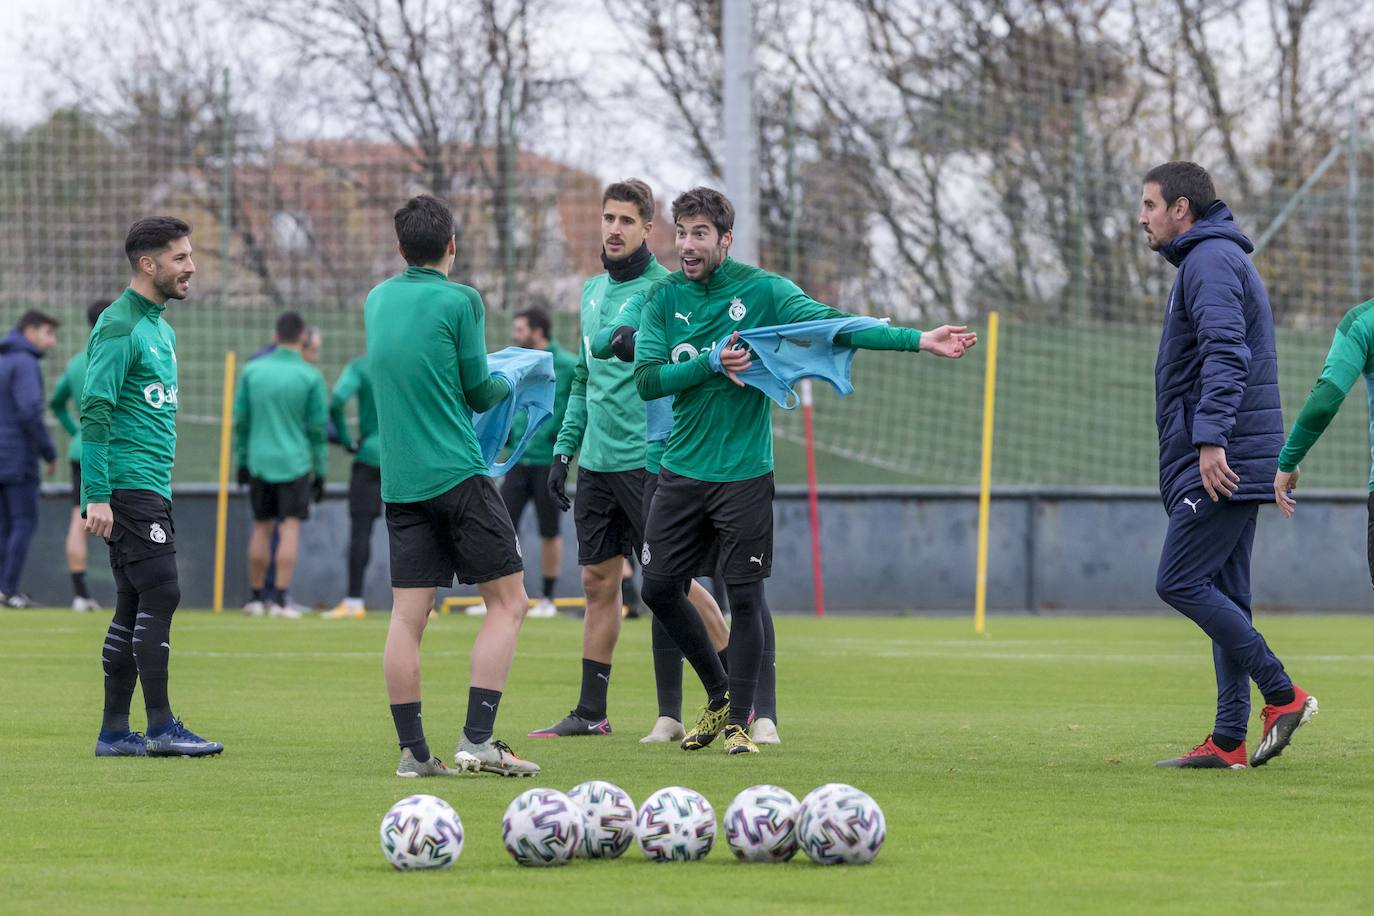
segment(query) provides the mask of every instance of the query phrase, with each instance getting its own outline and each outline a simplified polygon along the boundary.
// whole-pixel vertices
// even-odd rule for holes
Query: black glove
[[[245,487],[249,485],[251,481],[251,475],[249,469],[245,466],[239,466],[237,469],[237,481],[238,485]]]
[[[634,362],[637,331],[632,327],[625,324],[616,328],[613,332],[611,340],[611,348],[615,356],[624,362]]]
[[[323,501],[325,497],[325,479],[321,476],[317,475],[312,478],[311,488],[312,498],[314,503],[319,503]]]
[[[566,493],[566,483],[569,470],[570,456],[563,454],[557,454],[550,469],[548,479],[548,489],[551,495],[561,507],[562,511],[568,511],[571,506],[571,502]]]

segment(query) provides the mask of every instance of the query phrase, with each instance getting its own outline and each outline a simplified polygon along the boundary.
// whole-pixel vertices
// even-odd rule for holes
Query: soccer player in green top
[[[1371,412],[1371,453],[1374,454],[1374,298],[1347,311],[1337,328],[1324,367],[1301,410],[1280,453],[1274,485],[1275,500],[1285,517],[1291,517],[1297,505],[1291,492],[1297,488],[1300,472],[1299,465],[1335,416],[1345,397],[1358,379],[1364,377]],[[1374,469],[1369,481],[1367,553],[1371,584],[1374,584]]]
[[[566,412],[576,367],[576,359],[552,337],[550,316],[545,309],[533,306],[515,315],[512,324],[512,342],[517,347],[549,351],[553,358],[556,384],[553,414],[538,431],[515,466],[505,476],[501,484],[501,494],[517,532],[526,506],[532,501],[535,508],[541,544],[542,595],[529,612],[530,616],[548,618],[556,615],[554,602],[556,582],[562,559],[562,545],[559,508],[549,490],[548,479],[553,460],[553,449]],[[524,435],[528,420],[527,414],[520,414],[512,426],[509,444],[518,443]]]
[[[484,305],[476,290],[447,279],[457,250],[452,213],[437,199],[428,195],[413,198],[396,212],[394,220],[401,255],[410,267],[371,290],[364,309],[368,361],[378,419],[382,488],[389,538],[393,604],[384,656],[384,671],[401,753],[397,776],[442,776],[453,772],[430,753],[421,722],[420,641],[439,586],[450,587],[454,579],[477,585],[488,610],[473,646],[467,716],[455,758],[458,770],[481,770],[507,775],[533,775],[540,767],[516,756],[504,742],[493,739],[494,722],[528,604],[518,541],[477,442],[470,414],[492,408],[512,393],[509,380],[491,375],[486,358]]]
[[[528,735],[543,738],[610,735],[607,702],[612,660],[621,625],[621,582],[624,559],[638,552],[643,539],[643,495],[648,476],[646,472],[645,408],[635,391],[631,367],[615,360],[591,358],[591,339],[613,322],[626,302],[668,274],[646,246],[655,210],[652,190],[641,180],[633,179],[610,184],[603,193],[601,228],[603,272],[584,283],[581,304],[581,345],[568,406],[554,449],[554,462],[549,477],[549,489],[565,511],[571,506],[565,490],[571,457],[578,455],[578,482],[574,515],[586,605],[579,700],[566,717]],[[661,715],[645,741],[677,740],[680,735],[681,660],[665,631],[655,627],[655,671]],[[722,647],[726,629],[718,607],[701,585],[692,585],[692,596],[702,614],[712,617]]]
[[[323,375],[301,355],[306,324],[298,313],[288,312],[278,317],[275,350],[245,365],[235,397],[234,424],[238,481],[249,486],[254,521],[248,551],[251,598],[243,610],[251,616],[263,616],[265,609],[272,617],[300,618],[302,613],[289,605],[288,592],[297,559],[301,522],[309,517],[309,502],[322,500],[327,469],[327,398]],[[279,525],[279,538],[275,556],[275,593],[263,595],[274,524]]]
[[[72,357],[56,385],[48,403],[55,417],[72,439],[67,453],[71,472],[71,489],[72,511],[65,543],[66,555],[74,592],[72,610],[79,612],[100,611],[101,607],[90,595],[86,581],[87,559],[87,535],[81,513],[81,442],[79,422],[67,410],[68,401],[75,403],[79,414],[79,403],[85,384],[87,354],[84,348]],[[92,329],[109,303],[103,299],[92,302],[87,309],[88,322]]]
[[[736,347],[739,331],[773,325],[850,316],[811,299],[788,279],[728,258],[734,219],[733,206],[719,191],[698,187],[679,196],[672,205],[681,268],[645,293],[635,350],[635,382],[646,402],[673,394],[673,427],[662,458],[659,483],[650,509],[642,555],[645,603],[661,618],[703,679],[709,701],[694,729],[682,741],[684,750],[703,748],[724,730],[727,754],[758,752],[746,730],[762,662],[767,609],[762,582],[771,574],[773,522],[773,457],[770,402],[765,394],[733,377],[751,366],[747,350]],[[719,549],[732,614],[728,672],[709,666],[715,659],[696,614],[683,600],[685,580],[697,572],[712,549]],[[930,332],[886,326],[837,336],[839,346],[932,353],[959,358],[977,339],[961,327],[945,326]]]
[[[140,219],[129,229],[124,248],[134,273],[128,289],[102,313],[88,340],[86,380],[81,402],[83,505],[87,531],[107,539],[117,592],[115,608],[102,651],[105,679],[104,715],[95,750],[97,756],[205,756],[221,753],[224,745],[196,736],[175,717],[167,694],[171,620],[180,600],[171,501],[171,476],[176,444],[175,416],[178,402],[176,336],[163,317],[169,300],[187,298],[194,269],[188,223],[170,216]],[[129,708],[136,683],[141,683],[147,718],[147,736],[129,730]]]
[[[329,411],[341,444],[354,456],[351,470],[348,497],[350,521],[350,536],[346,596],[340,604],[322,616],[326,619],[362,619],[366,614],[363,597],[364,575],[369,561],[372,527],[382,510],[380,456],[377,414],[366,356],[359,356],[347,365],[337,381],[331,397]],[[358,438],[356,444],[350,433],[345,410],[347,403],[356,396],[358,404]]]

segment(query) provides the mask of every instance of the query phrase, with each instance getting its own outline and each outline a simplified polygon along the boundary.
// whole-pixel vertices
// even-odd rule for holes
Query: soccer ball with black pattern
[[[433,795],[417,794],[398,801],[383,818],[380,829],[381,848],[388,862],[397,870],[450,868],[461,854],[464,844],[464,832],[459,816],[449,803]]]
[[[883,845],[886,834],[884,814],[876,802],[867,794],[847,784],[834,783],[821,786],[810,793],[802,800],[797,827],[797,834],[800,846],[813,861],[819,864],[866,864],[873,861]]]
[[[591,780],[577,785],[568,792],[568,796],[584,813],[583,840],[574,853],[577,857],[614,859],[623,854],[634,840],[636,810],[632,799],[619,787],[607,781]]]
[[[716,822],[713,808],[704,796],[688,788],[675,786],[661,789],[651,795],[640,807],[635,822],[636,838],[641,849],[648,858],[654,861],[692,861],[705,858],[712,848],[716,834]]]
[[[738,859],[748,862],[776,863],[789,861],[799,849],[795,828],[800,806],[796,797],[781,787],[764,784],[749,787],[738,794],[728,808],[723,821],[728,845]]]
[[[502,836],[506,849],[517,863],[524,866],[541,867],[564,865],[571,859],[582,840],[583,826],[583,810],[564,793],[550,788],[534,788],[524,792],[511,802],[503,815]]]

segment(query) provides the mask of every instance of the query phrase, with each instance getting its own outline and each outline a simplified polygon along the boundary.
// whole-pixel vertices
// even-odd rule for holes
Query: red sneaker
[[[1223,768],[1237,770],[1246,768],[1246,752],[1244,742],[1234,751],[1224,751],[1213,742],[1211,734],[1203,742],[1188,752],[1176,758],[1158,762],[1155,766],[1182,768]]]
[[[1263,736],[1260,744],[1249,764],[1253,767],[1262,766],[1273,758],[1279,756],[1290,743],[1294,732],[1318,712],[1318,700],[1294,684],[1294,701],[1282,706],[1265,705],[1262,710],[1263,726]]]

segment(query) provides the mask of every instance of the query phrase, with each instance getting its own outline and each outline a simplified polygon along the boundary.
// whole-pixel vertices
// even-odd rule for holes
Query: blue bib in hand
[[[755,328],[739,332],[740,339],[747,344],[752,354],[751,367],[738,375],[739,381],[761,390],[778,405],[789,411],[799,405],[799,399],[792,387],[801,378],[819,378],[830,383],[842,397],[854,391],[850,378],[851,366],[857,350],[853,347],[836,345],[834,338],[839,334],[856,332],[884,325],[883,321],[865,315],[839,319],[826,319]],[[723,371],[720,361],[723,346],[711,351],[710,362],[713,369]]]
[[[552,352],[545,350],[509,347],[488,355],[488,364],[491,374],[504,379],[510,384],[511,393],[495,407],[473,416],[473,426],[483,458],[493,476],[502,476],[513,467],[530,443],[541,424],[552,417],[556,386]],[[522,437],[503,462],[497,463],[496,459],[507,441],[516,418],[522,411],[528,413],[528,420]]]

